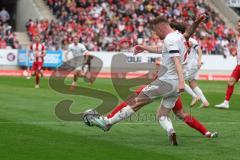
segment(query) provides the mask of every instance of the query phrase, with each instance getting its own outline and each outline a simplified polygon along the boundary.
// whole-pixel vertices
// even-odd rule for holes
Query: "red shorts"
[[[235,78],[237,82],[240,78],[240,65],[237,65],[233,71],[231,75],[231,77]]]
[[[43,66],[43,62],[34,62],[32,66],[32,71],[36,71],[34,72],[41,70]]]

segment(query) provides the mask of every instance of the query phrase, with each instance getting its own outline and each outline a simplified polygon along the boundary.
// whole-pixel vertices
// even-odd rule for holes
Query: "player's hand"
[[[185,85],[183,80],[182,82],[180,81],[179,80],[178,91],[176,92],[180,93],[184,92],[185,89]]]
[[[237,54],[237,49],[235,47],[231,47],[233,48],[230,48],[230,53],[234,58]]]
[[[202,22],[203,21],[207,19],[207,15],[204,13],[205,14],[201,14],[197,17],[196,21]]]
[[[136,45],[134,48],[134,55],[136,55],[144,51],[146,49],[142,48],[144,47],[140,45]]]
[[[198,62],[198,65],[197,66],[199,70],[201,68],[203,63],[202,62]]]

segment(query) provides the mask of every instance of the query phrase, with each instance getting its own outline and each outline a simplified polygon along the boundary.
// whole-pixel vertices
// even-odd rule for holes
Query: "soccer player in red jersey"
[[[35,78],[35,88],[39,88],[40,81],[40,77],[43,76],[43,71],[42,69],[44,61],[44,56],[46,55],[45,46],[40,42],[40,38],[39,36],[35,36],[34,39],[34,43],[30,45],[29,51],[33,53],[34,59],[34,60],[31,70],[33,76],[34,74]]]
[[[231,53],[233,56],[237,56],[237,65],[233,71],[230,78],[228,82],[228,86],[226,92],[226,94],[224,102],[215,106],[217,108],[224,109],[228,109],[229,107],[229,102],[231,97],[234,90],[234,86],[238,81],[240,77],[240,35],[238,37],[237,45],[237,49],[236,51]],[[237,29],[239,33],[240,34],[240,19],[238,20]]]

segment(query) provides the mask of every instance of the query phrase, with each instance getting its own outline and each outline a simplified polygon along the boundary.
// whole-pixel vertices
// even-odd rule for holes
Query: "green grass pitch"
[[[225,94],[226,82],[204,81],[200,81],[199,83],[211,104],[210,108],[202,109],[194,108],[190,110],[187,104],[189,104],[191,99],[188,95],[183,94],[183,99],[185,106],[185,110],[192,113],[196,118],[203,122],[209,130],[218,131],[220,136],[216,139],[207,139],[194,130],[190,128],[179,120],[173,118],[174,126],[177,132],[179,143],[178,147],[169,146],[166,134],[154,119],[154,115],[156,110],[159,105],[159,101],[150,104],[140,111],[140,116],[123,122],[113,127],[110,132],[105,133],[97,128],[92,128],[84,126],[82,122],[67,122],[59,120],[56,116],[54,110],[57,103],[64,99],[70,99],[74,101],[71,111],[74,113],[78,113],[90,108],[94,108],[101,101],[81,96],[67,95],[58,93],[49,88],[47,79],[42,80],[42,84],[40,89],[33,89],[34,84],[33,79],[27,80],[23,78],[9,77],[0,77],[0,160],[105,160],[137,160],[141,159],[152,160],[188,160],[238,160],[240,156],[240,143],[239,139],[240,135],[240,84],[236,85],[234,94],[231,101],[229,110],[219,110],[214,108],[215,104],[222,102]],[[106,79],[99,79],[91,86],[79,80],[80,85],[100,89],[115,94],[110,80]],[[149,119],[142,118],[146,114],[151,115]]]

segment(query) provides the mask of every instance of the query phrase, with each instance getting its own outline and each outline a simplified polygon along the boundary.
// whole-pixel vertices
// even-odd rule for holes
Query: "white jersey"
[[[238,38],[237,51],[237,64],[240,65],[240,38]]]
[[[192,38],[190,38],[188,42],[189,43],[191,44],[190,52],[189,52],[187,60],[187,65],[189,69],[196,69],[198,68],[197,63],[198,65],[198,56],[199,58],[198,54],[198,50],[199,46],[197,40],[196,40]]]
[[[187,50],[186,41],[183,35],[177,31],[174,31],[166,36],[163,43],[162,57],[162,65],[166,67],[167,67],[168,71],[159,79],[178,79],[178,77],[174,61],[173,62],[172,57],[180,57],[181,63],[184,64],[186,63],[187,55]]]
[[[85,52],[87,52],[88,51],[84,45],[80,43],[79,43],[76,45],[73,43],[69,45],[68,48],[68,52],[71,52],[74,57],[79,56],[83,56]]]

